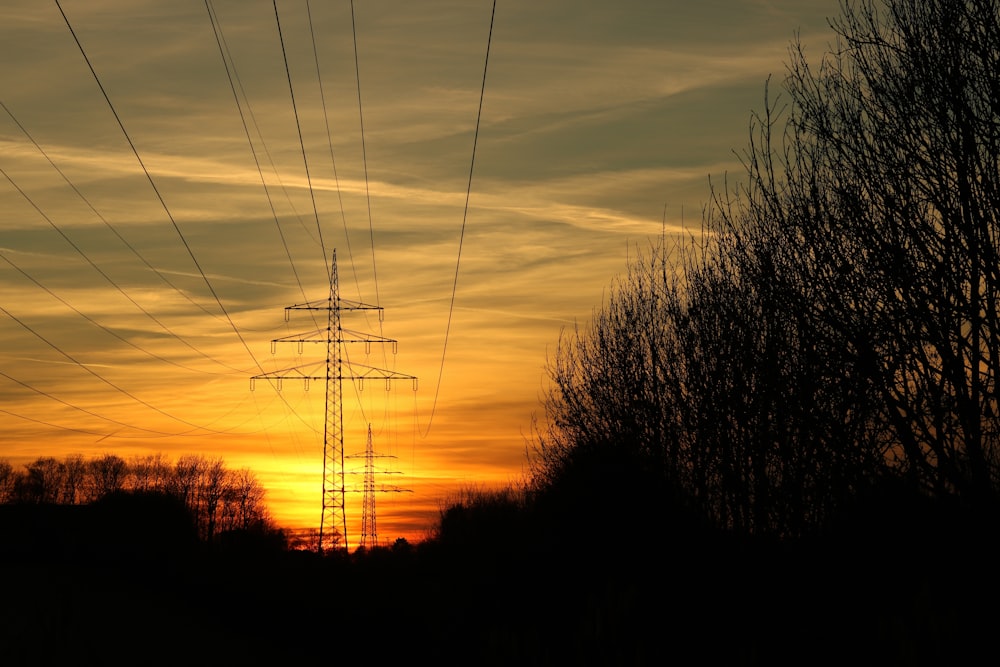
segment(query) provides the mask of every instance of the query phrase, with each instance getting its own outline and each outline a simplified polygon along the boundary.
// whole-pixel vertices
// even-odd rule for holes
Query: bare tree
[[[0,458],[0,504],[9,503],[14,499],[14,492],[18,479],[18,475],[9,461]]]
[[[117,455],[111,454],[106,454],[88,462],[88,474],[86,499],[89,503],[123,489],[127,480],[128,468],[126,461]]]
[[[210,459],[205,461],[201,467],[201,475],[198,481],[197,502],[200,512],[200,525],[203,532],[203,538],[207,541],[212,541],[216,534],[220,513],[221,505],[227,493],[227,483],[228,472],[225,468],[223,459]]]
[[[774,281],[779,270],[772,255],[740,245],[742,239],[710,235],[703,247],[655,246],[648,258],[640,254],[613,290],[605,306],[595,313],[589,328],[563,337],[550,368],[552,387],[546,398],[547,430],[537,437],[533,470],[536,484],[557,483],[579,460],[593,460],[606,470],[612,460],[629,462],[631,479],[664,486],[673,498],[711,518],[716,525],[736,532],[793,535],[810,531],[838,510],[846,489],[856,484],[881,462],[853,445],[863,433],[864,398],[820,352],[819,341],[801,319],[788,316],[783,285]],[[606,486],[610,478],[595,481]]]
[[[62,463],[63,471],[62,487],[59,502],[63,504],[79,504],[84,496],[88,471],[88,465],[81,455],[71,455],[66,457]]]
[[[200,525],[202,515],[198,499],[198,488],[205,462],[204,458],[194,455],[186,455],[179,458],[174,466],[174,471],[168,485],[169,491],[183,502],[185,506],[189,508],[193,515],[194,520]]]
[[[997,397],[1000,370],[1000,146],[1000,11],[997,0],[864,0],[842,4],[842,17],[830,22],[839,40],[814,71],[799,44],[792,45],[784,96],[765,98],[765,110],[752,118],[744,181],[714,189],[702,244],[655,247],[650,259],[635,262],[585,330],[565,334],[549,367],[552,384],[534,454],[536,481],[553,481],[587,450],[616,449],[647,470],[661,465],[662,479],[724,527],[754,533],[798,534],[823,524],[849,498],[886,477],[904,476],[924,491],[990,505],[996,500],[1000,431]]]
[[[64,467],[55,457],[40,457],[34,461],[26,465],[27,474],[23,479],[20,495],[22,501],[50,504],[59,502],[63,483]]]
[[[249,530],[256,527],[260,527],[266,519],[267,513],[264,504],[265,490],[259,483],[251,470],[246,467],[235,471],[230,471],[227,475],[223,500],[222,519],[222,530]]]
[[[163,491],[167,489],[169,479],[173,473],[172,467],[162,454],[135,456],[128,461],[129,478],[127,485],[131,491]]]
[[[782,247],[797,291],[790,309],[802,315],[857,381],[869,384],[880,414],[869,440],[883,443],[887,461],[934,495],[957,495],[975,503],[993,503],[997,492],[1000,418],[996,399],[1000,374],[1000,320],[996,305],[1000,290],[1000,88],[995,84],[1000,58],[1000,8],[995,0],[894,0],[877,3],[868,0],[843,5],[842,17],[832,22],[839,42],[814,70],[808,65],[802,47],[792,48],[787,87],[787,128],[779,143],[772,138],[773,116],[757,119],[757,137],[748,154],[749,190],[741,193],[743,208],[726,220],[726,226],[744,236],[757,225],[769,226],[791,240]]]

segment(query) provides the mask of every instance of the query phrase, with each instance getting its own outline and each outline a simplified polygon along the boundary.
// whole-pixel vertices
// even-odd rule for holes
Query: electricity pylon
[[[272,339],[271,344],[273,353],[278,343],[298,343],[300,353],[304,343],[320,343],[326,346],[325,372],[318,374],[317,368],[322,362],[261,374],[251,378],[251,389],[257,379],[275,380],[276,387],[280,392],[282,380],[287,377],[297,377],[303,379],[307,390],[311,380],[323,380],[325,385],[324,436],[324,466],[322,486],[322,506],[318,550],[337,546],[339,534],[344,551],[349,547],[346,513],[345,491],[343,409],[343,380],[356,381],[361,385],[365,379],[383,379],[388,390],[394,380],[409,379],[416,391],[417,377],[393,371],[350,362],[343,350],[344,345],[350,343],[364,343],[368,351],[372,343],[391,344],[395,352],[397,341],[377,335],[341,329],[341,312],[372,310],[378,311],[380,323],[383,318],[383,307],[340,298],[336,254],[334,249],[332,256],[328,298],[285,307],[285,320],[290,320],[290,311],[297,310],[327,311],[327,325],[324,329]]]
[[[375,464],[375,458],[395,458],[394,456],[376,453],[374,449],[371,427],[369,423],[366,448],[363,454],[348,455],[344,458],[364,458],[365,462],[363,474],[362,533],[360,546],[366,549],[371,549],[378,546],[375,493],[380,492],[405,492],[411,490],[387,485],[376,486],[376,474],[399,474],[395,471],[385,470],[377,470]]]

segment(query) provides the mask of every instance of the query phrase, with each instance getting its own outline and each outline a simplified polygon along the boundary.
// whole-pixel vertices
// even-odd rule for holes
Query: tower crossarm
[[[364,343],[367,351],[372,343],[381,344],[391,344],[395,353],[398,340],[371,333],[342,329],[335,339],[342,343]],[[301,345],[305,343],[315,343],[326,344],[331,341],[331,337],[326,329],[318,329],[313,331],[293,334],[272,339],[272,353],[275,353],[277,343],[297,343]]]
[[[413,493],[412,489],[403,488],[393,485],[378,484],[368,490],[377,493]],[[362,488],[346,488],[345,491],[351,493],[362,493],[366,490]],[[377,474],[385,474],[380,472]]]
[[[286,321],[290,316],[288,311],[295,310],[329,310],[331,306],[330,300],[325,298],[310,301],[285,307]],[[340,310],[360,311],[361,310],[371,310],[384,311],[384,307],[341,298],[337,300],[337,308]]]
[[[411,380],[415,383],[418,377],[391,370],[368,366],[355,362],[345,362],[345,365],[352,371],[352,377],[349,379],[383,379],[387,381],[402,380]]]
[[[389,454],[372,453],[369,458],[376,459],[388,458],[395,459],[399,457]],[[370,455],[366,452],[358,452],[351,454],[345,454],[345,458],[366,458]]]
[[[410,380],[416,391],[418,379],[416,376],[409,375],[390,370],[344,361],[340,373],[328,374],[326,363],[320,362],[297,366],[263,373],[251,377],[251,390],[256,380],[278,380],[280,390],[280,381],[284,379],[300,379],[305,381],[316,380],[347,380],[363,382],[367,380],[385,380],[387,389],[393,381]]]

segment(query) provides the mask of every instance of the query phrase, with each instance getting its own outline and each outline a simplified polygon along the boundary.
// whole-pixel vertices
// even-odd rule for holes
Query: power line
[[[438,378],[431,410],[428,420],[427,428],[422,435],[426,437],[430,430],[433,420],[440,391],[443,374],[444,366],[456,296],[459,272],[470,200],[475,161],[483,104],[495,15],[496,1],[494,0],[492,9],[480,95],[475,128],[472,153],[457,255],[452,289]]]
[[[84,49],[61,5],[59,0],[54,0],[69,30],[109,107],[162,207],[208,289],[239,340],[259,370],[264,371],[262,367],[233,321],[213,286],[202,268],[185,236],[174,218],[132,140],[99,77]]]
[[[360,69],[358,53],[357,38],[354,4],[353,0],[351,0],[350,6],[351,10],[351,21],[356,83],[361,141],[363,167],[371,249],[372,255],[372,265],[375,295],[375,304],[380,305],[377,269],[375,258],[375,249],[368,170],[367,163],[365,130],[360,78]]]
[[[175,332],[154,315],[144,308],[88,256],[70,236],[48,216],[6,171],[0,168],[0,172],[29,205],[97,272],[141,312],[179,342],[204,358],[237,373],[246,373],[245,369],[238,369],[208,355]],[[147,261],[94,206],[61,169],[7,106],[0,100],[0,105],[25,136],[73,191],[88,207],[146,266],[152,270],[169,286],[208,315],[218,319],[218,315],[207,310],[174,285],[158,270]],[[0,258],[38,287],[95,326],[137,350],[159,361],[191,371],[218,375],[209,371],[192,368],[165,358],[134,343],[93,319],[51,290],[1,252]],[[132,425],[101,415],[58,398],[9,375],[3,374],[7,378],[37,393],[72,408],[119,425],[163,436],[191,435],[191,433],[169,433]],[[239,426],[220,430],[200,425],[196,427],[214,434],[233,432]],[[44,425],[53,425],[48,422],[9,412],[13,416]],[[58,427],[108,437],[112,435],[69,428],[56,425]]]
[[[173,436],[182,434],[170,433],[133,425],[105,416],[74,404],[16,378],[0,370],[0,375],[21,386],[44,397],[86,414],[124,427],[162,436]],[[3,410],[6,413],[26,420],[75,431],[80,431],[87,434],[107,436],[108,434],[60,426]]]
[[[1,413],[27,421],[45,426],[87,435],[99,436],[101,441],[102,440],[113,435],[79,428],[70,427],[22,415],[8,410],[0,408]],[[138,437],[147,438],[151,436],[133,436]],[[128,437],[126,436],[118,436],[121,437]]]
[[[191,371],[197,370],[165,358],[138,345],[100,323],[58,295],[24,270],[10,259],[4,253],[0,252],[0,258],[26,278],[55,299],[79,315],[88,322],[115,338],[148,356],[161,362]],[[4,173],[1,168],[0,173]]]
[[[295,119],[308,187],[311,199],[320,244],[325,267],[329,272],[329,265],[327,261],[326,254],[314,191],[312,184],[306,150],[297,108],[293,84],[288,62],[287,54],[281,28],[279,12],[277,6],[277,0],[273,0],[274,13],[278,32],[293,111]]]
[[[7,106],[0,100],[0,105],[17,127],[66,183],[87,207],[142,263],[170,288],[189,301],[194,306],[206,314],[218,319],[217,314],[210,311],[189,296],[186,292],[175,285],[158,269],[147,260],[94,206],[90,201],[49,156],[41,146]],[[71,245],[75,245],[52,221],[45,218]],[[237,372],[243,372],[234,368],[230,368]]]
[[[93,261],[63,230],[56,225],[12,178],[4,169],[0,168],[0,172],[18,192],[73,248],[87,262],[110,284],[114,287],[140,311],[161,327],[174,338],[205,358],[236,372],[244,372],[209,356],[178,335],[140,305]],[[91,323],[136,349],[160,361],[188,370],[209,373],[166,359],[139,346],[100,324],[54,293],[1,252],[0,257],[29,280]]]
[[[364,118],[360,76],[360,61],[358,48],[357,25],[354,4],[352,0],[350,4],[351,14],[351,24],[356,90],[359,120],[359,125],[366,206],[371,254],[373,284],[375,295],[375,304],[380,306],[381,302],[375,248],[374,228],[371,201],[370,182],[367,160],[367,142]],[[349,255],[351,265],[360,298],[360,282],[357,277],[357,270],[353,260],[353,255]],[[377,323],[380,335],[383,331],[382,320],[380,317]],[[366,422],[364,405],[359,401],[359,406]],[[384,364],[388,364],[384,348],[382,354]],[[345,234],[348,232],[345,219]],[[345,350],[345,354],[349,356],[349,352]]]
[[[282,180],[254,113],[247,94],[235,65],[235,60],[229,48],[215,9],[210,0],[206,0],[206,6],[209,10],[210,21],[216,33],[217,43],[224,52],[222,57],[230,82],[230,87],[236,86],[239,90],[237,97],[237,105],[257,167],[275,222],[280,226],[270,193],[268,188],[248,129],[243,114],[243,109],[239,102],[240,95],[245,102],[246,111],[261,146],[262,151],[269,163],[276,180],[290,207],[294,216],[299,222],[304,232],[319,245],[319,240],[305,224],[297,210],[285,184]]]
[[[3,312],[25,329],[54,349],[71,362],[121,393],[144,406],[161,414],[207,434],[219,435],[234,432],[240,425],[218,430],[206,425],[194,424],[164,411],[141,399],[107,379],[54,344],[4,308],[0,307]],[[0,375],[38,394],[71,408],[101,419],[129,428],[161,436],[177,436],[204,435],[188,432],[168,432],[132,425],[97,413],[69,402],[33,386],[6,373],[0,371]],[[79,311],[60,297],[36,282],[44,290],[99,328],[137,349],[155,358],[168,363],[173,363],[140,347],[133,344]],[[6,261],[19,271],[24,272],[5,257],[0,255]],[[31,421],[39,421],[26,417],[22,417]],[[212,422],[222,420],[223,415]],[[24,274],[28,279],[33,280],[30,276]]]
[[[235,61],[229,51],[222,29],[211,0],[206,0],[206,7],[217,43],[241,120],[261,182],[298,287],[304,298],[306,298],[305,291],[300,279],[277,214],[259,162],[236,89],[237,83],[246,103],[247,113],[254,125],[263,148],[280,183],[280,177],[277,169],[267,150],[263,135],[257,125],[250,103],[236,69]],[[285,50],[277,7],[274,2],[275,19],[285,67],[296,124],[299,129],[299,137],[313,208],[319,243],[323,246],[322,232],[308,165],[303,137],[301,131],[288,60]],[[279,392],[282,401],[301,423],[310,429],[315,430]],[[314,313],[310,312],[311,318],[316,322]]]
[[[329,116],[320,68],[320,64],[314,28],[310,2],[306,0],[306,5],[311,41],[319,92],[325,127],[327,141],[340,213],[343,225],[349,261],[358,291],[358,298],[361,299],[360,284],[357,275],[357,270],[354,262],[349,230],[347,225],[346,216],[337,168],[333,145],[332,135],[329,122]]]
[[[237,82],[246,99],[247,112],[256,125],[252,110],[239,78],[233,58],[229,51],[211,0],[206,0],[205,4],[230,86],[257,171],[276,226],[283,247],[295,280],[303,297],[307,297],[280,222],[256,152],[237,89]],[[263,139],[257,127],[261,142],[267,152]]]
[[[23,328],[70,361],[97,379],[124,395],[147,408],[169,418],[198,430],[212,431],[212,430],[171,414],[159,408],[136,396],[95,371],[88,365],[77,359],[43,336],[23,321],[11,313],[1,305],[0,310]]]
[[[222,302],[218,294],[202,268],[185,236],[174,218],[141,157],[125,126],[84,49],[60,3],[56,0],[56,4],[64,20],[88,67],[139,164],[173,227],[182,242],[198,272],[233,331],[259,371],[265,372],[261,364],[252,351]],[[301,416],[293,410],[294,414],[305,423]],[[148,406],[158,411],[154,406]],[[277,8],[275,3],[275,12]]]

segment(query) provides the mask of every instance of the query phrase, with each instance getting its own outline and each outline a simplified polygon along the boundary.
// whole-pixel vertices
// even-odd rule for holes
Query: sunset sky
[[[318,328],[306,310],[285,315],[285,307],[327,297],[330,255],[336,250],[341,297],[384,307],[384,319],[344,312],[342,327],[395,339],[399,347],[350,345],[350,361],[420,378],[415,392],[410,382],[344,384],[345,452],[363,455],[370,423],[381,484],[406,491],[376,498],[379,540],[424,539],[444,503],[458,491],[515,481],[526,471],[526,449],[546,384],[545,366],[563,329],[586,322],[630,257],[661,234],[698,226],[712,179],[737,178],[751,110],[761,108],[767,76],[782,80],[789,42],[799,33],[817,62],[832,35],[825,20],[838,12],[837,0],[501,0],[497,1],[467,217],[465,207],[493,2],[489,0],[357,0],[353,9],[347,0],[304,2],[249,0],[59,0],[7,0],[0,7],[0,440],[0,457],[19,465],[42,455],[221,456],[230,468],[250,467],[268,490],[269,507],[279,526],[319,526],[325,394],[321,383],[287,379],[280,390],[250,377],[323,361],[325,345],[279,344],[272,355],[271,340]],[[348,494],[348,538],[359,540],[361,492]],[[348,459],[349,487],[360,489],[363,459]]]

